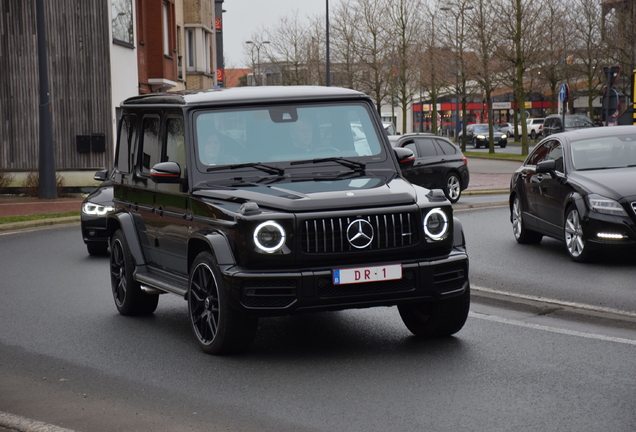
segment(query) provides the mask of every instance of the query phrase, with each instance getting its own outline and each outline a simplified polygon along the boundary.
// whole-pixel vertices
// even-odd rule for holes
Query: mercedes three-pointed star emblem
[[[357,219],[351,222],[347,228],[347,238],[349,242],[352,246],[356,248],[361,249],[365,248],[370,245],[373,239],[374,235],[374,231],[373,227],[367,220],[361,219]]]

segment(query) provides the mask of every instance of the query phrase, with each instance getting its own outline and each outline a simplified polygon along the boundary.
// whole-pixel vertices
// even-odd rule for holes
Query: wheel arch
[[[143,265],[146,263],[138,236],[134,225],[133,216],[129,213],[123,212],[121,213],[117,213],[110,215],[107,221],[107,230],[109,241],[117,230],[120,229],[124,232],[129,249],[136,265]]]
[[[187,268],[190,269],[195,259],[201,252],[208,251],[214,255],[218,265],[225,266],[235,265],[236,261],[229,242],[225,235],[219,232],[213,232],[209,233],[200,233],[193,236],[188,240],[187,263]]]

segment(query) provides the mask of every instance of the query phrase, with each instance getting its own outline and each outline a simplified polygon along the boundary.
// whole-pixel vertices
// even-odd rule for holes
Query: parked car
[[[542,140],[529,155],[522,166],[513,173],[509,201],[514,236],[519,243],[539,243],[544,235],[565,241],[567,252],[574,261],[588,261],[594,251],[603,247],[634,246],[636,242],[636,143],[636,126],[615,127],[578,130],[552,135]]]
[[[546,117],[543,127],[543,133],[546,137],[552,134],[572,130],[586,128],[595,127],[594,123],[592,122],[590,118],[584,115],[573,115],[565,114],[565,128],[563,124],[563,116],[558,114],[554,114]]]
[[[510,138],[514,140],[515,136],[514,131],[514,125],[511,123],[498,123],[499,130],[502,134],[506,134],[508,138]]]
[[[542,136],[544,120],[544,118],[526,118],[527,132],[528,136],[533,140],[535,140]],[[522,126],[520,123],[518,126],[518,131],[517,135],[520,136],[522,135]]]
[[[108,170],[99,171],[94,175],[94,179],[103,182],[84,199],[81,209],[81,230],[84,242],[90,255],[106,255],[108,251],[107,219],[109,214],[114,211],[112,179],[108,175]]]
[[[416,158],[413,165],[402,169],[403,176],[412,183],[431,189],[442,189],[448,200],[454,203],[458,201],[462,191],[468,187],[470,178],[467,161],[459,147],[446,138],[426,133],[416,133],[388,137],[392,146],[410,149]]]
[[[472,147],[479,148],[482,146],[489,147],[490,140],[489,125],[487,124],[470,124],[466,126],[466,136],[467,142],[474,146]],[[493,127],[493,136],[494,144],[499,146],[501,148],[505,148],[507,145],[507,135],[499,131],[498,125],[494,124]]]
[[[171,293],[187,300],[187,312],[194,336],[204,353],[223,354],[246,350],[255,336],[259,317],[323,311],[396,305],[405,326],[418,337],[449,336],[462,328],[467,318],[470,302],[468,260],[461,223],[453,215],[453,208],[442,192],[415,186],[400,176],[400,165],[406,169],[415,161],[412,150],[391,147],[372,99],[360,92],[336,87],[269,86],[185,91],[135,96],[123,102],[113,181],[115,210],[108,218],[111,286],[116,308],[123,315],[153,314],[160,294]]]

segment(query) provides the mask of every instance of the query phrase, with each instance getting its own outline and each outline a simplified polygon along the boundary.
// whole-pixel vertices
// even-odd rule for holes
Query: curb
[[[6,427],[13,431],[24,432],[75,432],[71,430],[50,424],[34,420],[0,411],[0,427]]]
[[[636,327],[636,313],[558,300],[518,294],[508,293],[488,288],[471,286],[471,301],[481,304],[524,312],[539,316],[548,316],[558,319],[595,324],[601,326],[632,330]]]
[[[69,216],[67,217],[63,217],[43,219],[28,221],[0,224],[0,232],[8,231],[12,231],[31,228],[55,225],[61,224],[65,224],[80,223],[80,216]]]

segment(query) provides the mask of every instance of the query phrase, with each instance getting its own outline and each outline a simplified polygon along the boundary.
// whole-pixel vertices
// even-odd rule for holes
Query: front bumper
[[[91,216],[83,214],[81,216],[81,230],[84,243],[99,243],[108,244],[108,234],[106,229],[107,223],[107,216]]]
[[[606,215],[593,212],[589,212],[587,217],[583,222],[583,230],[585,238],[591,243],[599,245],[608,245],[627,246],[636,245],[636,225],[631,218],[623,216],[618,216]]]
[[[469,263],[467,255],[462,251],[455,250],[448,256],[427,261],[368,263],[369,267],[393,264],[402,264],[402,279],[353,284],[337,285],[332,284],[332,270],[336,268],[345,268],[349,266],[336,263],[333,268],[326,268],[286,271],[252,272],[231,267],[222,269],[227,294],[233,308],[255,315],[263,316],[291,314],[295,312],[334,310],[403,304],[437,300],[462,294],[469,288]]]

